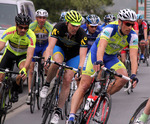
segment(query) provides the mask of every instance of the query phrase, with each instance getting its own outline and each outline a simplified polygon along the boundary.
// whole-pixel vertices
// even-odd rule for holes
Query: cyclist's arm
[[[84,61],[86,57],[87,51],[87,47],[80,47],[80,51],[79,55],[80,53],[80,58],[79,67],[83,67]]]
[[[30,64],[34,53],[34,49],[36,48],[33,47],[28,47],[27,51],[27,55],[24,67],[26,68],[27,71]]]
[[[97,52],[97,61],[100,60],[104,61],[103,60],[103,56],[104,56],[105,49],[108,43],[105,39],[100,39],[100,40]]]
[[[136,74],[138,66],[137,59],[138,49],[134,48],[130,48],[130,56],[131,66],[131,70],[132,74]]]
[[[146,41],[148,37],[147,36],[147,29],[144,29],[144,37],[145,41]]]
[[[48,58],[48,57],[53,55],[53,50],[55,45],[57,41],[57,38],[51,37],[51,35],[48,39],[49,43],[48,47],[46,48],[45,57],[45,62]]]
[[[6,43],[2,41],[0,41],[0,51],[4,48]]]

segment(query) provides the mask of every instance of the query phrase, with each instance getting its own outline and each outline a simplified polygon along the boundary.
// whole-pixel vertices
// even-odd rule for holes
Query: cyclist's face
[[[70,23],[68,23],[68,33],[72,34],[70,35],[75,35],[78,30],[80,26],[79,24],[79,26],[75,26]]]
[[[122,31],[124,35],[128,35],[133,27],[134,26],[134,22],[130,21],[122,21],[122,25],[121,26],[121,21],[119,19],[120,23],[119,24],[121,28],[121,32]]]
[[[97,28],[97,26],[95,26],[87,25],[88,29],[88,30],[91,34],[95,33],[95,32]]]
[[[138,19],[137,21],[140,26],[142,23],[142,19]]]
[[[45,17],[38,16],[40,17],[36,17],[36,19],[40,27],[44,26],[45,23],[47,18]]]
[[[25,35],[29,28],[29,25],[16,25],[17,29],[18,35],[23,36]]]

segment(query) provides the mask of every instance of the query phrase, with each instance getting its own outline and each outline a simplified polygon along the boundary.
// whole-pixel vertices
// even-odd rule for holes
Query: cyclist
[[[127,71],[125,67],[121,61],[117,58],[117,52],[124,48],[125,46],[129,45],[130,50],[130,54],[132,70],[132,74],[130,78],[134,80],[134,88],[138,80],[136,77],[136,71],[138,66],[137,61],[138,41],[138,37],[134,30],[132,28],[137,17],[135,12],[132,10],[128,9],[124,9],[119,11],[118,16],[118,21],[115,21],[107,25],[99,35],[89,51],[87,56],[83,67],[81,80],[79,86],[75,92],[72,98],[71,105],[71,111],[69,117],[69,124],[74,124],[75,114],[79,107],[82,102],[85,93],[90,86],[92,80],[91,75],[93,75],[96,70],[97,72],[100,68],[100,63],[102,66],[103,62],[105,66],[110,69],[110,68],[115,69],[116,72],[124,75],[127,76]],[[110,85],[108,88],[108,93],[111,95],[119,91],[127,82],[127,81],[121,78],[116,77],[116,80],[114,85]]]
[[[42,9],[38,9],[36,12],[36,20],[32,23],[29,25],[29,28],[35,33],[36,37],[36,45],[34,53],[34,56],[39,56],[42,52],[42,56],[44,56],[46,48],[48,45],[48,40],[52,31],[53,26],[47,21],[46,20],[48,16],[48,12],[46,10]],[[30,102],[31,92],[30,94],[31,90],[31,85],[33,72],[34,64],[34,59],[32,59],[32,61],[30,65],[28,80],[28,96],[26,100],[26,103],[29,104]]]
[[[56,24],[53,29],[52,34],[49,41],[49,44],[46,50],[45,60],[47,60],[49,56],[52,56],[52,59],[57,62],[61,63],[64,61],[65,61],[67,65],[76,68],[81,67],[82,69],[84,61],[87,53],[87,37],[85,31],[80,27],[82,19],[82,18],[81,14],[77,11],[73,10],[69,10],[65,16],[66,22],[61,22]],[[62,84],[60,95],[59,94],[58,106],[55,111],[51,121],[52,124],[56,124],[59,123],[59,117],[60,119],[62,113],[62,109],[69,94],[70,88],[70,84],[74,75],[74,71],[70,70],[67,69],[64,74],[63,79],[63,86]],[[41,91],[40,94],[41,97],[44,98],[47,96],[51,80],[54,78],[57,72],[58,68],[58,66],[54,64],[51,64],[48,71],[47,76],[46,82]]]
[[[108,24],[111,22],[115,21],[116,19],[114,15],[112,14],[107,14],[109,15],[105,15],[104,18],[104,22],[101,26],[101,30],[102,29]]]
[[[94,42],[96,38],[102,29],[101,29],[99,25],[101,22],[100,18],[96,15],[92,14],[90,16],[89,14],[86,18],[86,24],[81,25],[81,26],[85,31],[87,35],[88,41],[88,51]]]
[[[150,114],[150,97],[149,99],[142,114],[141,115],[136,121],[134,124],[146,124],[146,122]]]
[[[127,46],[124,48],[123,49],[121,52],[121,60],[123,63],[124,64],[125,64],[126,56],[126,52],[127,51],[123,50],[129,47]],[[139,28],[138,23],[135,21],[133,28],[135,31],[138,36]]]
[[[139,36],[138,34],[139,38],[139,44],[141,51],[140,59],[143,60],[144,60],[145,45],[148,45],[148,41],[147,28],[147,24],[143,19],[142,15],[138,14],[137,15],[137,20],[139,27]]]
[[[6,30],[3,34],[0,40],[0,51],[3,49],[6,44],[7,40],[8,41],[8,45],[6,47],[3,55],[0,61],[0,68],[7,68],[11,69],[13,65],[13,60],[17,61],[16,62],[16,65],[19,67],[20,71],[19,73],[22,73],[23,71],[23,75],[20,74],[17,78],[17,82],[14,85],[13,90],[12,88],[13,94],[12,92],[12,97],[11,101],[13,102],[17,102],[18,100],[18,90],[20,81],[18,81],[19,80],[22,78],[24,81],[27,75],[27,71],[31,62],[33,55],[35,47],[36,37],[34,33],[30,28],[29,30],[29,25],[31,21],[30,17],[29,16],[22,13],[19,13],[15,18],[16,26],[11,27]],[[4,77],[4,76],[1,72],[0,74],[0,78],[1,82],[2,80]]]

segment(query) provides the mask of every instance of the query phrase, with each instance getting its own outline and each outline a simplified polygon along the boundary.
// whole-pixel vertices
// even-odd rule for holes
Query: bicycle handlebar
[[[6,73],[19,74],[19,72],[12,71],[6,68],[7,69],[0,68],[0,71]]]
[[[108,71],[109,73],[124,79],[129,81],[132,80],[128,77],[124,75],[120,74],[119,74],[115,71],[109,69],[105,67],[103,67],[101,68],[105,71]],[[99,72],[95,72],[92,76],[91,74],[91,77],[95,77],[98,73]]]
[[[65,65],[67,64],[62,63],[62,64],[52,60],[50,60],[49,63],[53,63],[57,65],[65,68],[68,69],[72,70],[76,72],[78,71],[78,69]]]

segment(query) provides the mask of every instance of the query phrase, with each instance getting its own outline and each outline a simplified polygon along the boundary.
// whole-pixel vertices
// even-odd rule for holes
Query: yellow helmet
[[[82,18],[81,14],[77,11],[73,10],[69,11],[68,11],[65,16],[65,20],[75,26],[77,26],[81,25]]]

